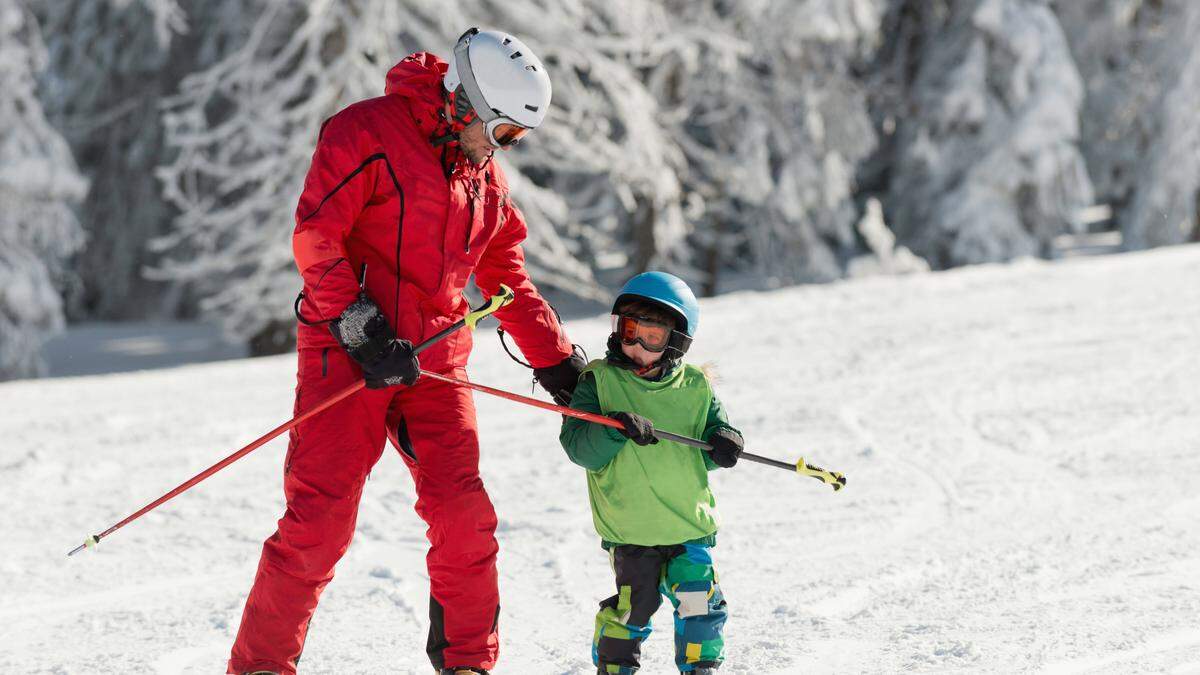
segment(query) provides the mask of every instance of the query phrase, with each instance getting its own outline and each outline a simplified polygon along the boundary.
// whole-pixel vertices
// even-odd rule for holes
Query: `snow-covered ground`
[[[730,608],[727,672],[1143,672],[1200,674],[1200,245],[1129,255],[975,268],[903,278],[880,278],[759,294],[740,293],[708,301],[693,361],[715,361],[722,377],[718,390],[755,451],[790,460],[800,455],[848,474],[849,488],[836,494],[815,481],[748,463],[713,478],[725,523],[715,555]],[[276,441],[81,556],[65,558],[66,550],[291,415],[294,362],[290,356],[122,374],[0,384],[0,580],[0,673],[221,673],[263,541],[281,510],[282,440]],[[590,524],[583,473],[565,459],[556,442],[557,416],[477,395],[484,446],[483,473],[500,515],[503,653],[499,674],[586,673],[593,612],[613,584]],[[364,496],[358,534],[315,616],[302,666],[305,673],[428,672],[424,646],[427,584],[423,527],[412,511],[412,481],[394,452],[378,464]],[[477,381],[528,392],[526,373],[506,359],[489,334],[481,334],[471,373]],[[664,608],[646,650],[646,673],[670,673],[670,618]],[[571,321],[572,337],[598,353],[608,320]]]
[[[245,357],[248,351],[245,345],[231,343],[221,334],[219,326],[200,322],[160,322],[146,321],[115,323],[100,322],[71,325],[63,333],[48,341],[43,350],[49,377],[91,375],[166,367]]]

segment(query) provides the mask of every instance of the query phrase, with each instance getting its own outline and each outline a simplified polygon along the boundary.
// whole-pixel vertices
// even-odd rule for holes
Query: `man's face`
[[[460,133],[459,138],[460,147],[472,163],[476,165],[482,165],[490,158],[496,148],[488,141],[484,124],[481,120],[475,119]]]
[[[477,118],[459,134],[459,146],[473,164],[480,166],[488,160],[496,149],[487,139],[486,130],[482,121]],[[443,108],[447,120],[452,118],[452,110],[450,105],[447,101]]]

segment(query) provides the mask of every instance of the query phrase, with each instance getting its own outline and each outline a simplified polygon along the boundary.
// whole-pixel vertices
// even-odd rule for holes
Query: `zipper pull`
[[[464,253],[470,253],[470,243],[473,232],[476,208],[476,202],[479,198],[480,181],[477,178],[470,181],[471,190],[469,190],[469,218],[466,230],[464,245]]]
[[[469,215],[464,244],[464,253],[470,253],[470,243],[473,230],[475,211],[475,199],[472,197],[469,202]]]

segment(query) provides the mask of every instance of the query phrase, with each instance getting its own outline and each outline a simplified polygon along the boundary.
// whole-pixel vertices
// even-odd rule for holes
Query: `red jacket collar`
[[[405,57],[389,71],[386,77],[385,95],[407,98],[411,113],[422,134],[427,138],[437,137],[449,132],[449,124],[441,117],[445,99],[443,77],[448,68],[448,63],[432,53],[418,52]],[[488,166],[490,161],[479,167],[472,166],[461,154],[457,147],[453,145],[449,158],[456,166],[463,165],[469,175],[474,175]],[[436,154],[441,155],[441,149],[434,149]]]
[[[386,79],[385,94],[408,98],[411,112],[422,133],[427,136],[432,135],[440,126],[444,126],[441,115],[441,111],[444,99],[442,92],[443,87],[442,80],[448,64],[437,56],[427,52],[418,52],[403,59],[388,72]]]

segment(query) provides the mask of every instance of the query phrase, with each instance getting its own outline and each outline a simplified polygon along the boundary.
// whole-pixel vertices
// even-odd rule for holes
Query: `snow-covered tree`
[[[594,288],[593,272],[598,269],[629,270],[677,259],[687,230],[680,205],[682,192],[678,176],[685,159],[662,124],[664,111],[646,87],[644,75],[663,55],[680,45],[662,40],[672,21],[660,3],[629,1],[608,3],[589,0],[576,11],[555,11],[537,21],[511,23],[530,29],[525,32],[551,71],[555,95],[548,118],[525,149],[507,159],[532,182],[563,203],[556,220],[542,223],[543,241],[555,241],[579,265],[564,269],[567,287]],[[534,264],[545,269],[553,258],[534,257]],[[538,12],[535,3],[528,3],[524,15],[531,18]]]
[[[1078,211],[1092,202],[1092,188],[1078,145],[1083,86],[1056,17],[1044,3],[1033,0],[899,0],[892,6],[884,31],[889,41],[881,54],[876,78],[880,92],[882,130],[895,135],[887,142],[889,179],[885,207],[899,240],[938,267],[1005,260],[1024,255],[1046,255],[1053,236],[1078,226]]]
[[[445,55],[464,26],[483,25],[516,31],[532,45],[551,69],[556,93],[547,121],[530,142],[503,156],[514,192],[531,225],[526,251],[537,281],[585,296],[601,297],[599,286],[653,265],[712,282],[723,268],[778,282],[839,277],[841,254],[854,245],[853,166],[872,148],[873,136],[862,90],[851,71],[872,47],[884,0],[727,3],[672,0],[587,0],[575,6],[516,0],[499,5],[481,0],[448,6],[431,0],[327,2],[269,2],[256,16],[248,37],[210,67],[187,77],[166,111],[167,143],[179,153],[159,171],[169,200],[181,210],[172,233],[155,244],[171,256],[157,274],[194,283],[205,295],[204,307],[238,336],[281,336],[291,328],[290,301],[298,286],[290,254],[291,213],[321,120],[354,100],[380,94],[385,70],[400,56],[422,49]]]
[[[531,256],[543,278],[565,259],[562,250],[588,267],[563,270],[569,289],[590,288],[590,277],[612,284],[649,267],[670,269],[714,292],[720,272],[740,273],[739,283],[759,285],[839,277],[841,252],[854,243],[853,168],[875,142],[862,88],[852,74],[853,66],[872,53],[883,0],[806,0],[802,2],[746,2],[671,0],[588,1],[573,11],[546,12],[537,4],[508,3],[506,15],[483,15],[485,20],[518,24],[552,70],[555,94],[550,116],[525,150],[506,158],[561,205],[542,229],[554,257]]]
[[[98,0],[94,2],[64,2],[60,0],[29,0],[47,36],[50,63],[41,80],[41,97],[50,121],[65,135],[93,187],[78,212],[90,243],[72,262],[82,281],[80,292],[68,293],[68,314],[73,318],[128,319],[194,313],[194,301],[184,281],[146,279],[145,270],[157,263],[157,254],[146,247],[149,240],[168,232],[176,210],[164,198],[155,171],[173,152],[166,144],[161,105],[186,75],[210,65],[233,44],[243,43],[249,30],[246,19],[256,8],[251,0],[218,0],[187,4],[187,14],[175,0]]]
[[[158,170],[166,199],[179,210],[172,232],[153,241],[154,250],[168,253],[153,276],[188,281],[204,296],[201,307],[210,316],[219,317],[230,334],[254,341],[259,351],[273,351],[288,342],[290,306],[299,286],[291,256],[292,215],[321,121],[349,102],[380,93],[384,73],[400,27],[398,3],[381,0],[354,2],[255,2],[247,11],[230,13],[223,21],[244,23],[253,16],[243,39],[230,41],[212,65],[182,78],[178,92],[167,101],[164,116],[166,139],[175,156]]]
[[[47,122],[36,94],[36,74],[45,66],[46,54],[38,26],[30,12],[15,0],[0,0],[0,121],[0,236],[0,379],[40,374],[45,367],[39,355],[43,343],[63,326],[63,311],[59,288],[63,279],[62,261],[82,245],[83,236],[70,204],[83,198],[88,186],[78,170],[65,140]]]
[[[29,0],[51,35],[51,69],[42,82],[43,103],[97,182],[82,211],[93,242],[79,259],[86,312],[124,316],[187,308],[197,295],[205,312],[266,351],[286,344],[292,329],[290,303],[299,285],[289,251],[293,209],[321,121],[352,101],[380,94],[386,69],[410,51],[427,50],[446,55],[463,28],[476,25],[516,31],[534,47],[553,72],[555,101],[543,128],[513,152],[503,154],[515,198],[530,221],[528,261],[538,282],[591,298],[646,267],[670,269],[706,291],[838,278],[872,242],[855,228],[867,196],[878,196],[899,241],[938,267],[1047,254],[1053,236],[1078,226],[1078,210],[1094,201],[1089,169],[1101,201],[1112,203],[1130,248],[1195,238],[1200,172],[1200,127],[1192,122],[1200,95],[1200,3],[1175,0],[585,0],[573,3],[412,0],[213,0],[99,0],[93,3]],[[163,288],[135,280],[148,264]],[[162,288],[184,294],[163,302]]]
[[[184,28],[181,12],[172,0],[100,0],[84,3],[49,0],[30,0],[47,40],[49,63],[41,80],[40,96],[48,118],[69,143],[92,187],[78,212],[89,243],[72,261],[82,284],[68,293],[68,312],[72,317],[135,318],[154,313],[165,289],[143,278],[143,268],[152,261],[146,250],[146,240],[165,231],[172,215],[152,174],[164,152],[158,104],[164,93],[174,88],[175,71],[168,51],[171,38]]]
[[[1200,4],[1189,2],[1178,26],[1180,39],[1172,44],[1178,57],[1172,61],[1175,65],[1166,75],[1165,92],[1157,109],[1161,131],[1138,165],[1139,186],[1122,227],[1125,247],[1132,249],[1200,241]]]
[[[876,145],[863,86],[854,71],[874,54],[884,3],[874,0],[806,0],[802,2],[715,2],[668,2],[673,15],[687,16],[691,28],[680,49],[651,72],[650,82],[656,98],[668,103],[664,123],[688,159],[682,175],[697,232],[692,245],[708,275],[706,291],[717,291],[716,276],[724,270],[751,277],[754,285],[830,280],[842,276],[846,255],[855,245],[855,167]]]
[[[1177,243],[1200,236],[1197,212],[1200,193],[1200,131],[1196,112],[1200,107],[1200,4],[1189,0],[1062,0],[1054,4],[1085,82],[1087,94],[1082,115],[1082,148],[1100,201],[1112,205],[1115,223],[1124,232],[1124,246],[1131,248]]]

